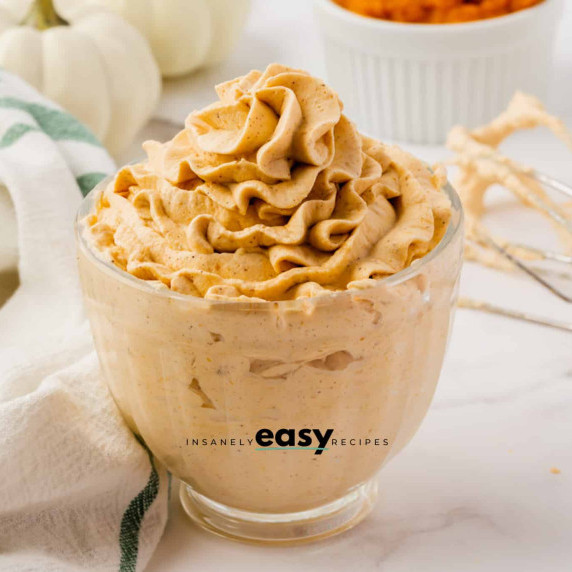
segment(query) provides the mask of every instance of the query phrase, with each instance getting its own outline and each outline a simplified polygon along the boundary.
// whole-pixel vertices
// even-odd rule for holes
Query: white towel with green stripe
[[[20,287],[0,310],[0,570],[13,572],[140,571],[145,567],[162,534],[166,522],[169,485],[167,475],[126,427],[101,377],[83,308],[77,274],[73,230],[74,217],[84,193],[115,167],[107,153],[83,125],[14,76],[0,71],[0,182],[10,193],[17,219]]]

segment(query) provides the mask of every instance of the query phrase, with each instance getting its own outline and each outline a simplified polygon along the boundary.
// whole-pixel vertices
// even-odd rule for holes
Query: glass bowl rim
[[[153,285],[155,281],[149,281],[138,278],[119,268],[88,244],[84,233],[86,217],[91,213],[95,199],[116,175],[111,175],[98,183],[83,199],[77,213],[74,226],[76,242],[82,253],[94,264],[104,271],[130,286],[151,295],[210,307],[221,306],[231,307],[236,310],[247,310],[277,308],[281,310],[302,310],[309,305],[327,305],[349,296],[369,292],[381,287],[395,286],[418,276],[424,267],[442,254],[457,235],[463,230],[464,214],[461,201],[459,196],[448,180],[443,189],[451,202],[452,214],[447,230],[437,245],[423,257],[414,261],[406,268],[392,275],[375,280],[370,287],[341,290],[310,297],[305,297],[289,300],[259,300],[208,299],[176,292],[167,288],[161,289]]]

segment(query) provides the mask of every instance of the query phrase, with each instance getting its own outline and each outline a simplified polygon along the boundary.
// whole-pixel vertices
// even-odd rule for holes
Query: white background
[[[248,546],[221,540],[193,526],[185,517],[174,494],[170,523],[147,571],[152,572],[243,570],[302,571],[381,570],[385,572],[471,572],[475,571],[564,572],[572,567],[572,334],[460,309],[435,401],[421,429],[408,447],[380,475],[381,498],[372,515],[355,529],[339,537],[311,545],[285,549]],[[254,0],[253,12],[242,41],[228,63],[168,84],[156,117],[180,124],[189,112],[215,100],[213,85],[275,61],[306,69],[325,78],[321,49],[310,0]],[[463,273],[462,294],[572,322],[572,309],[520,274],[508,275],[467,265]],[[517,137],[505,148],[513,157],[572,184],[572,154],[542,130]],[[534,214],[519,214],[505,193],[493,193],[490,223],[497,232],[533,244],[552,245],[550,228]],[[568,1],[557,44],[555,79],[547,106],[572,126],[572,2]],[[165,139],[174,133],[173,126],[154,120],[141,137]],[[448,152],[441,147],[406,147],[428,161],[448,158]],[[120,159],[127,161],[140,156],[139,142]],[[552,474],[551,467],[557,467],[562,474]]]

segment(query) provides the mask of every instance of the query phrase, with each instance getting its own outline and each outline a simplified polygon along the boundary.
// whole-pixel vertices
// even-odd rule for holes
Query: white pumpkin
[[[149,41],[162,73],[166,77],[182,76],[200,67],[207,66],[221,61],[229,55],[240,35],[250,9],[251,0],[91,0],[115,11],[138,29]]]
[[[6,4],[0,5],[0,66],[20,76],[49,98],[57,102],[87,125],[112,153],[116,154],[125,149],[148,120],[159,99],[161,87],[160,73],[147,42],[137,30],[116,14],[98,7],[79,12],[67,21],[57,14],[52,0],[34,0],[27,18],[22,22],[15,13],[7,10]]]

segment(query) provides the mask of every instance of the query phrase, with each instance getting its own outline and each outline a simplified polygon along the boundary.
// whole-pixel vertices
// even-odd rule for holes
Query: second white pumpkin
[[[139,30],[149,41],[162,73],[166,77],[181,76],[201,67],[216,63],[227,57],[237,41],[248,16],[251,0],[91,0],[118,13]]]

